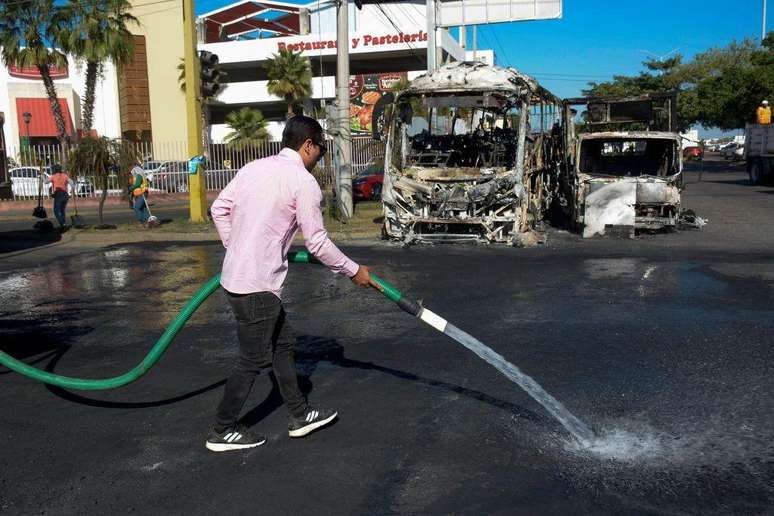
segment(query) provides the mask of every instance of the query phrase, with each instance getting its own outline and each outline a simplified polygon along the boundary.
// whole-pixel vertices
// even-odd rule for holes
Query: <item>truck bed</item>
[[[768,125],[748,124],[745,129],[745,152],[747,158],[764,157],[774,157],[774,125],[770,124]]]

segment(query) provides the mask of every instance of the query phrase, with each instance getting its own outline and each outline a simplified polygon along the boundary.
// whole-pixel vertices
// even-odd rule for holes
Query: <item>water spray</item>
[[[380,286],[385,297],[394,302],[403,310],[453,339],[477,355],[519,386],[539,403],[552,415],[577,439],[584,445],[591,443],[596,437],[592,430],[564,407],[561,403],[548,393],[533,379],[503,357],[470,335],[420,304],[403,297],[402,293],[392,285],[371,273],[371,278]],[[220,287],[220,273],[206,282],[186,304],[140,363],[126,373],[113,377],[101,379],[88,379],[63,376],[33,367],[0,351],[0,364],[23,375],[48,384],[75,390],[105,390],[121,387],[137,380],[153,367],[188,320],[208,297]],[[294,263],[321,263],[306,250],[288,253],[288,261]]]

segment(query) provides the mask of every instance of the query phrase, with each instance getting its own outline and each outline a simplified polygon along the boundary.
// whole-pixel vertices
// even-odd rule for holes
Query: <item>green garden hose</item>
[[[118,376],[101,379],[88,379],[64,376],[41,370],[16,359],[0,350],[0,364],[10,369],[26,376],[45,383],[65,388],[79,390],[105,390],[121,387],[137,380],[151,369],[157,362],[188,320],[208,297],[220,287],[220,274],[217,274],[205,283],[186,304],[177,316],[167,328],[149,352],[139,364],[127,372]],[[416,316],[420,310],[419,305],[403,299],[400,292],[396,288],[372,274],[371,277],[382,287],[384,295],[396,303],[403,309]],[[307,251],[289,252],[288,258],[291,263],[320,263]]]

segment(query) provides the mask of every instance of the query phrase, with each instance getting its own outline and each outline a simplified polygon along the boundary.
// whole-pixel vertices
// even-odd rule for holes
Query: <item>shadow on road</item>
[[[36,248],[60,241],[63,235],[57,231],[42,232],[34,229],[29,230],[0,232],[0,255],[7,253]]]
[[[315,336],[299,336],[296,340],[296,358],[300,389],[305,395],[309,395],[314,387],[312,379],[319,363],[326,362],[342,368],[354,368],[369,371],[375,371],[409,381],[442,389],[507,411],[518,417],[546,426],[554,426],[555,422],[544,416],[511,402],[496,398],[483,392],[442,381],[417,375],[412,373],[367,362],[350,359],[345,356],[343,347],[335,339]],[[65,400],[94,407],[128,409],[137,409],[157,407],[177,403],[211,391],[224,385],[227,380],[223,379],[200,388],[180,395],[160,400],[144,402],[124,402],[100,400],[76,394],[65,389],[49,385],[45,386],[51,393]],[[283,405],[276,378],[269,372],[272,389],[266,398],[259,404],[251,409],[241,418],[241,422],[249,427],[255,425]],[[46,367],[46,371],[54,372],[56,365],[70,347],[66,346],[58,351]]]
[[[752,186],[747,178],[742,179],[728,180],[710,180],[704,179],[703,182],[708,183],[726,184],[733,185]]]

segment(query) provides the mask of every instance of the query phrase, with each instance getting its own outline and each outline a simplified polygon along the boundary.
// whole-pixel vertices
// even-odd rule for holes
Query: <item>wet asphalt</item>
[[[447,337],[407,315],[373,291],[358,288],[318,266],[292,264],[283,298],[296,336],[296,358],[302,386],[314,404],[339,410],[338,423],[299,441],[287,437],[285,411],[269,377],[258,378],[242,420],[269,441],[251,451],[214,454],[204,449],[204,439],[236,352],[234,322],[222,293],[213,294],[180,334],[158,365],[139,381],[117,391],[77,392],[47,387],[0,368],[0,512],[10,514],[161,513],[170,514],[546,514],[591,513],[646,514],[771,513],[774,506],[774,380],[771,373],[774,320],[774,188],[746,186],[742,173],[719,162],[707,164],[700,184],[697,172],[688,173],[684,203],[711,220],[705,230],[643,236],[635,240],[588,239],[551,229],[547,245],[528,249],[485,246],[422,246],[406,248],[374,241],[343,247],[347,253],[512,361],[603,437],[593,452],[579,447],[538,404],[498,372]],[[37,366],[70,376],[101,377],[122,373],[137,363],[199,285],[219,270],[223,250],[215,243],[155,243],[125,245],[8,268],[0,260],[0,349]]]

